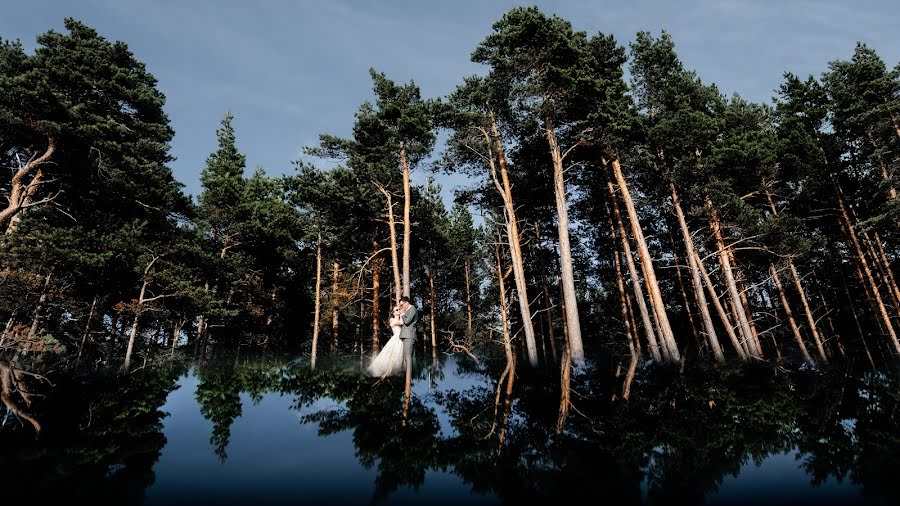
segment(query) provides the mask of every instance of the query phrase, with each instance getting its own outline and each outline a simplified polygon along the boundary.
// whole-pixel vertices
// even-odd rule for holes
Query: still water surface
[[[554,370],[518,373],[507,414],[502,401],[495,414],[496,383],[503,364],[474,365],[467,358],[450,356],[440,364],[422,364],[413,383],[413,402],[404,421],[402,379],[379,382],[361,374],[358,363],[330,363],[311,371],[304,360],[244,360],[215,365],[170,365],[145,369],[126,378],[111,377],[69,384],[58,380],[37,413],[47,423],[37,441],[24,428],[8,422],[0,433],[6,452],[0,459],[0,473],[40,499],[53,493],[120,504],[488,504],[584,500],[630,504],[894,504],[900,497],[896,472],[900,454],[897,383],[889,374],[789,372],[765,369],[676,371],[640,368],[629,401],[612,398],[621,389],[621,378],[599,366],[573,376],[573,409],[558,435],[559,382]]]

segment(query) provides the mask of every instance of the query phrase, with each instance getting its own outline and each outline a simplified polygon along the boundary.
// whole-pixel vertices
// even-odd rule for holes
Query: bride
[[[401,372],[403,369],[403,344],[400,338],[400,334],[403,323],[399,307],[395,307],[393,311],[393,316],[388,320],[392,330],[392,336],[380,352],[373,360],[368,367],[367,371],[370,375],[378,377],[383,377]]]

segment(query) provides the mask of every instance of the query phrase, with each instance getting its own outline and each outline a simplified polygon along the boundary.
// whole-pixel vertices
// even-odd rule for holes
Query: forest
[[[38,362],[83,368],[127,370],[175,357],[204,360],[226,351],[300,353],[314,366],[325,356],[372,357],[386,340],[389,309],[401,295],[410,296],[422,315],[417,353],[432,358],[448,353],[505,358],[508,397],[516,372],[539,368],[557,372],[548,379],[567,385],[574,369],[613,357],[626,373],[619,394],[627,399],[636,366],[683,367],[686,361],[728,367],[754,361],[791,369],[824,368],[853,359],[875,370],[889,367],[899,353],[900,291],[895,272],[900,243],[900,64],[887,62],[863,43],[837,56],[820,76],[785,75],[769,104],[726,95],[682,63],[670,34],[639,32],[629,41],[574,30],[570,22],[532,7],[511,9],[470,53],[484,72],[460,78],[450,96],[423,97],[415,82],[400,83],[372,68],[372,98],[359,105],[347,139],[323,131],[317,145],[303,147],[307,161],[285,160],[286,174],[274,177],[240,153],[227,103],[217,132],[218,147],[198,169],[203,191],[193,199],[170,169],[173,132],[156,79],[124,42],[112,42],[77,19],[65,19],[65,31],[40,34],[32,54],[18,41],[0,40],[0,190],[5,198],[0,204],[0,375],[5,409],[27,419],[29,369]],[[450,207],[434,180],[448,174],[466,176]]]

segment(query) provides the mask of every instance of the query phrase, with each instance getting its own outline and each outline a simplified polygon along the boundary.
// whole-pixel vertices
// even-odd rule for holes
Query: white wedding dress
[[[396,317],[389,320],[392,330],[392,336],[377,356],[372,361],[366,370],[371,376],[382,377],[395,374],[403,371],[403,343],[399,336],[402,326],[402,318]]]

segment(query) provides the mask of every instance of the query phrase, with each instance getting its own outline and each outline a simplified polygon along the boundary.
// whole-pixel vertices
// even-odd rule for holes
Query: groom
[[[403,360],[405,369],[411,368],[416,335],[416,325],[418,321],[418,313],[416,307],[411,304],[409,297],[404,295],[400,297],[400,302],[399,307],[403,324],[401,328],[400,336],[403,346]]]

